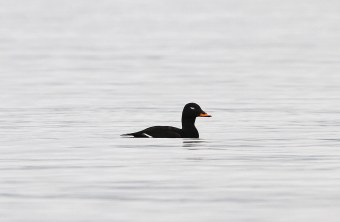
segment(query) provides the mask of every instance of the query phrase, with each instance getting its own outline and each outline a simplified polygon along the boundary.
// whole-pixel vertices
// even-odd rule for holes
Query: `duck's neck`
[[[194,124],[195,124],[196,117],[192,118],[193,117],[186,117],[182,116],[182,129],[184,134],[183,137],[190,138],[198,138],[199,136],[199,134]]]

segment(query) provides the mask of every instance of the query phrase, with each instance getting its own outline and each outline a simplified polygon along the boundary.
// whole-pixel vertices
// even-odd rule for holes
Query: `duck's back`
[[[152,126],[154,127],[150,127],[138,132],[128,134],[124,134],[127,136],[131,136],[143,138],[181,138],[183,133],[182,134],[182,130],[178,128],[169,126]]]

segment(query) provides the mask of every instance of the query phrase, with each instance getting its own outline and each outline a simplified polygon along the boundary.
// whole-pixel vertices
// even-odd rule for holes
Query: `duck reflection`
[[[206,143],[206,141],[201,139],[184,139],[183,142],[183,147],[185,147],[189,149],[198,149],[200,147],[204,146]]]

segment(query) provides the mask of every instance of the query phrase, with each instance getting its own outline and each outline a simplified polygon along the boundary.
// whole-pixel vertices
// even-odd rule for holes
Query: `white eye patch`
[[[190,109],[194,110],[195,108],[194,107],[190,107]]]

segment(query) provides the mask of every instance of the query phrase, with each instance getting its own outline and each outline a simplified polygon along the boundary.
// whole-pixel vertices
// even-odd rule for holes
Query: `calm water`
[[[130,0],[76,0],[72,1],[13,0],[0,2],[0,215],[1,222],[72,221],[124,221],[197,222],[214,221],[303,222],[318,221],[337,222],[340,216],[340,32],[340,2],[335,0],[323,1],[304,0],[300,1],[254,0],[233,1],[155,0],[134,1]],[[121,139],[120,134],[138,130],[154,125],[180,126],[181,111],[185,103],[194,101],[214,117],[198,119],[196,123],[202,138],[196,140],[184,139]]]

